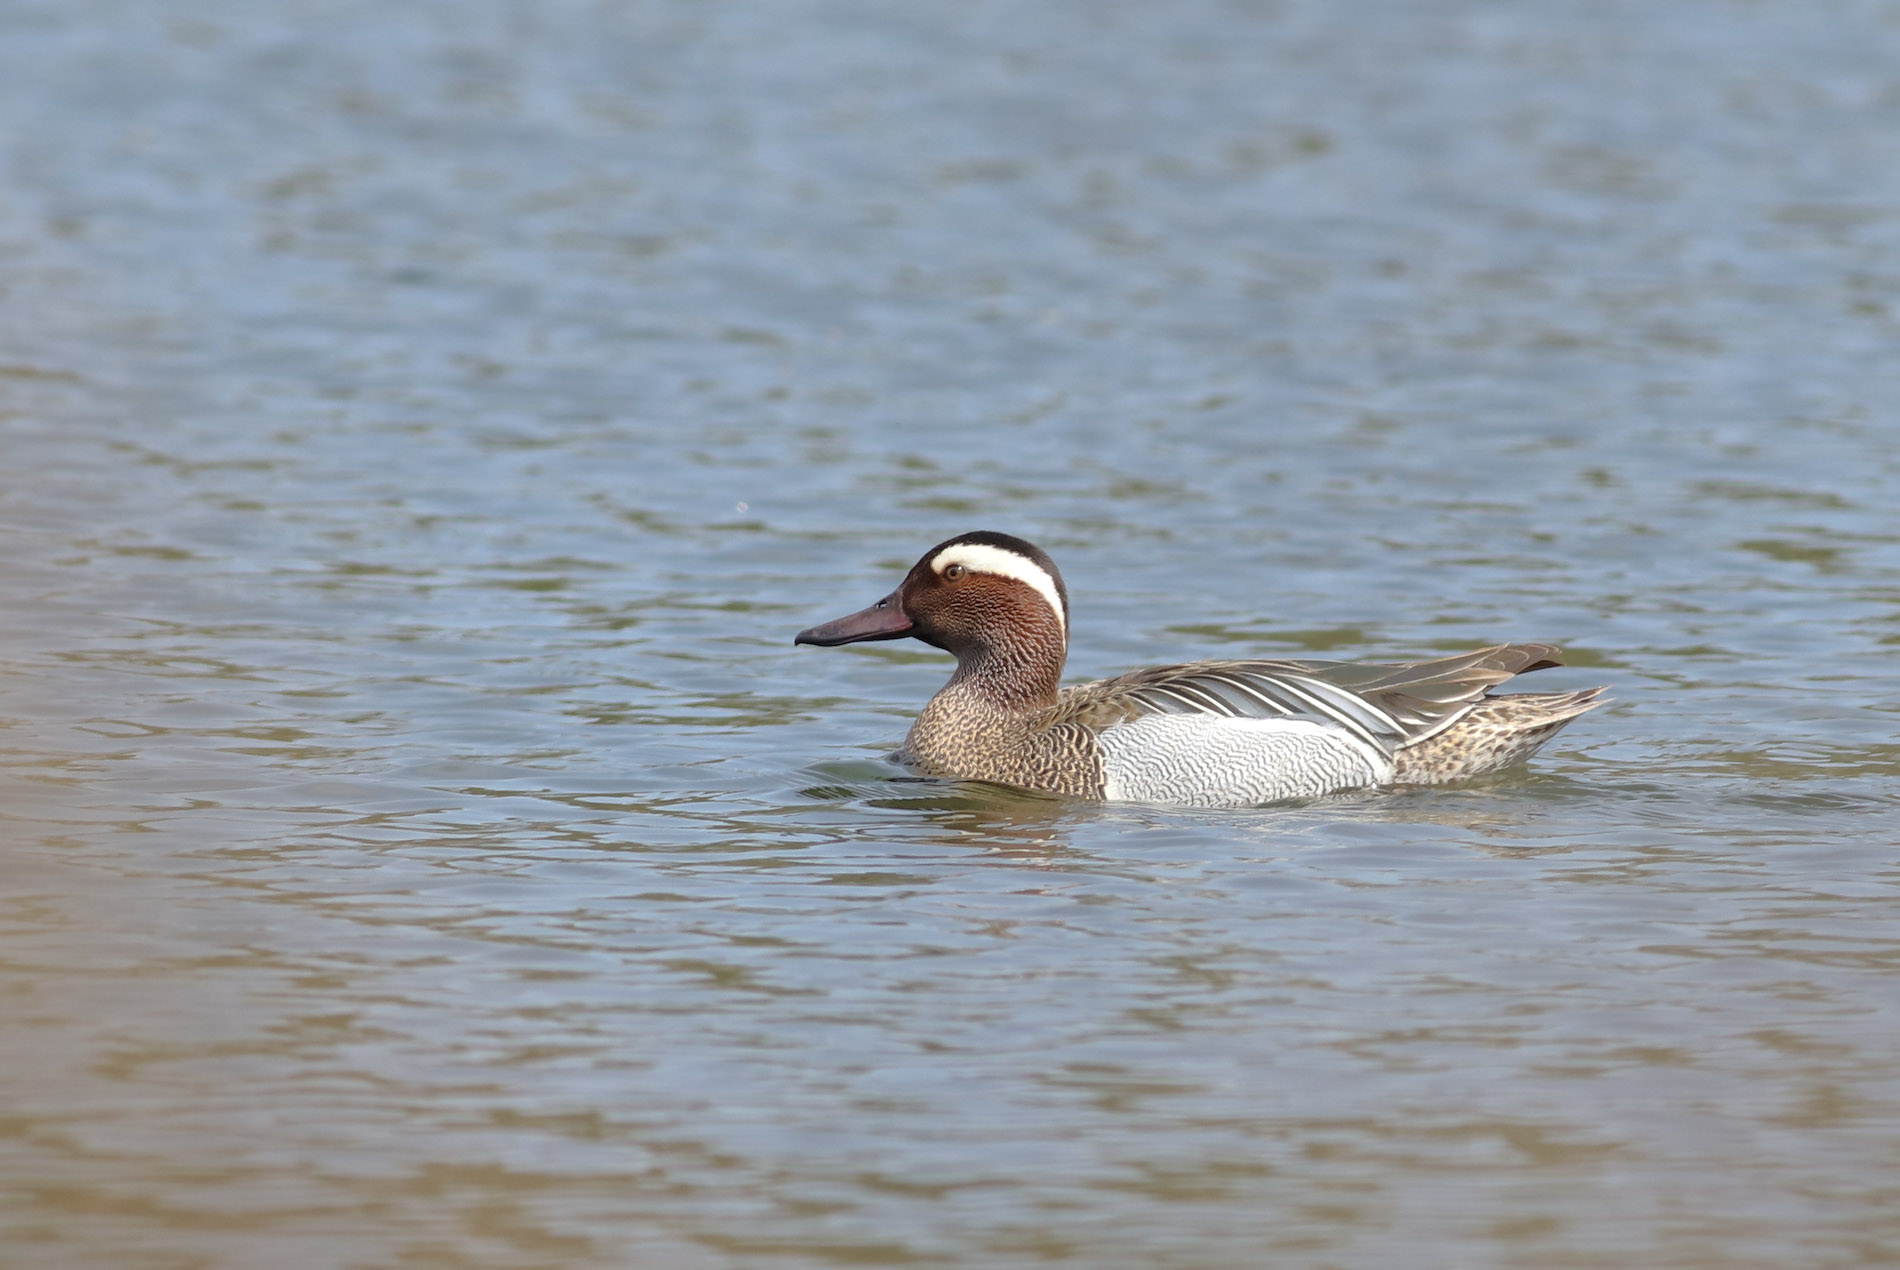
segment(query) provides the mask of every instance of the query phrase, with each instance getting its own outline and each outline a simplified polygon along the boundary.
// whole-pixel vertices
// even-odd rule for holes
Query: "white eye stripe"
[[[1067,614],[1060,592],[1051,574],[1036,562],[1010,550],[980,543],[959,543],[946,548],[931,559],[930,568],[939,576],[950,564],[960,564],[971,572],[984,573],[1008,578],[1021,582],[1038,592],[1057,616],[1066,634]]]

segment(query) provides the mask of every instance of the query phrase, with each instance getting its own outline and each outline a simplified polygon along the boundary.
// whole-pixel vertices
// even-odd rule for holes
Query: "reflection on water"
[[[0,989],[0,1248],[21,1265],[691,1266],[853,1264],[1794,1266],[1892,1261],[1900,1075],[1892,1044],[1900,539],[1891,524],[1895,226],[1886,29],[1861,5],[1487,6],[1166,6],[862,12],[815,0],[748,7],[418,4],[348,12],[204,0],[147,12],[86,0],[21,6],[0,21],[5,296],[0,302]],[[1019,531],[1053,552],[1075,597],[1075,678],[1203,654],[1405,658],[1524,638],[1569,646],[1551,689],[1611,681],[1616,697],[1525,770],[1453,787],[1222,813],[1084,803],[917,779],[881,760],[948,668],[921,646],[794,651],[791,632],[887,589],[924,544],[975,526]]]

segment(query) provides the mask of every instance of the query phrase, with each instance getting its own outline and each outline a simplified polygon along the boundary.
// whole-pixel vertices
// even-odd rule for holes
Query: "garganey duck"
[[[1488,690],[1522,673],[1558,665],[1555,646],[1538,643],[1500,645],[1442,659],[1396,665],[1299,660],[1210,660],[1155,667],[1066,688],[1058,687],[1067,652],[1069,604],[1061,577],[1048,554],[1020,538],[990,531],[956,535],[925,553],[894,592],[862,611],[798,633],[794,643],[827,646],[911,636],[956,655],[957,670],[916,719],[899,756],[925,774],[1100,799],[1199,806],[1249,806],[1358,788],[1441,783],[1490,772],[1527,759],[1570,720],[1600,704],[1601,687],[1568,692],[1489,695]]]

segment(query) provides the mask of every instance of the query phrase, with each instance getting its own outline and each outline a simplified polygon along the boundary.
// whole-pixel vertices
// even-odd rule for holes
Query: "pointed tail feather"
[[[1449,727],[1400,750],[1395,757],[1395,783],[1435,784],[1492,772],[1530,758],[1572,719],[1604,703],[1606,686],[1559,693],[1514,693],[1487,697]]]

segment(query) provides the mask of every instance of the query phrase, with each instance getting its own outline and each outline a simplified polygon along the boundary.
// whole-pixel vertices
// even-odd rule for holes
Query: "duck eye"
[[[953,562],[944,568],[942,575],[946,580],[954,581],[963,577],[966,571],[963,565]]]

